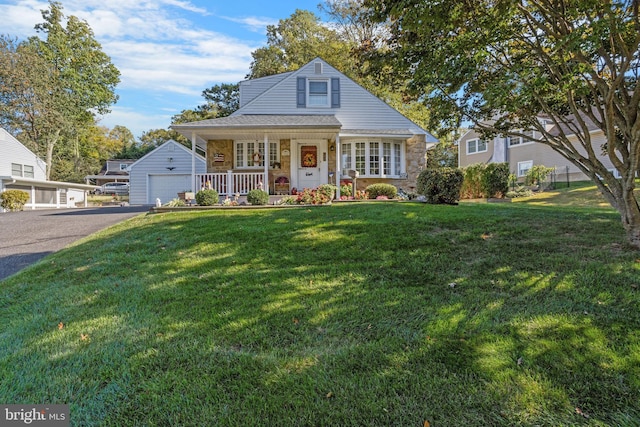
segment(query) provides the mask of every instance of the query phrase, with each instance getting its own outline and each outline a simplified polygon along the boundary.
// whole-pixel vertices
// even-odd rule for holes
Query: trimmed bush
[[[218,204],[219,199],[219,195],[217,191],[213,189],[206,189],[198,191],[195,196],[196,203],[201,206],[213,206]]]
[[[366,187],[365,191],[367,192],[370,199],[376,199],[381,196],[384,196],[389,199],[395,199],[397,195],[397,188],[393,185],[386,183],[375,183],[377,184],[372,184]]]
[[[510,176],[509,165],[508,163],[488,163],[482,173],[482,187],[485,197],[490,198],[501,198],[505,196],[509,189],[509,180]]]
[[[462,169],[464,175],[464,179],[461,188],[460,198],[465,199],[472,199],[481,198],[485,196],[483,189],[482,176],[486,165],[481,163],[477,163],[468,166]]]
[[[269,195],[266,191],[258,189],[254,189],[249,191],[247,195],[247,201],[252,205],[264,205],[268,204],[269,200]]]
[[[29,199],[29,193],[19,190],[6,190],[0,194],[0,206],[5,209],[11,211],[22,211],[25,205]]]
[[[460,193],[464,177],[462,170],[455,168],[440,168],[436,169],[425,169],[418,174],[417,185],[417,192],[425,196],[428,203],[439,204],[455,204],[460,198]]]

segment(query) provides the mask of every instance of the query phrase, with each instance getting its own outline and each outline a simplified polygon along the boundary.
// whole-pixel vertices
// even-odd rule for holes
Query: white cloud
[[[249,70],[252,52],[262,45],[256,38],[244,40],[204,28],[198,22],[205,16],[208,21],[233,22],[252,32],[263,33],[266,25],[277,24],[277,20],[261,17],[212,17],[211,13],[187,0],[64,0],[63,13],[67,16],[74,15],[87,22],[106,53],[121,73],[121,80],[117,90],[121,100],[101,122],[104,126],[125,125],[138,137],[144,130],[167,127],[173,115],[186,108],[193,108],[202,102],[201,94],[204,89],[220,83],[235,83],[244,79]],[[14,0],[9,4],[0,4],[0,14],[3,18],[3,33],[23,38],[35,35],[34,25],[43,21],[41,11],[49,8],[48,2],[35,0]],[[140,98],[144,99],[152,107],[145,108]]]

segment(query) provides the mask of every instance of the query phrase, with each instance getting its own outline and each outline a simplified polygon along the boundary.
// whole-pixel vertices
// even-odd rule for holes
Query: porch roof
[[[229,138],[240,139],[262,139],[265,134],[272,138],[279,139],[285,139],[294,138],[305,139],[309,138],[334,139],[343,124],[333,115],[284,115],[251,114],[247,115],[237,115],[173,125],[170,127],[190,139],[192,131],[204,141],[211,139]]]

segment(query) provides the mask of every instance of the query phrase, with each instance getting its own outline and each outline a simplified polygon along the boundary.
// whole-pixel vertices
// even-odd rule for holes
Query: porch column
[[[342,175],[341,170],[341,164],[340,160],[341,156],[341,149],[340,138],[339,133],[336,137],[336,143],[335,141],[336,149],[336,166],[335,170],[336,184],[337,189],[336,192],[336,200],[340,200],[341,195],[340,194],[340,180]]]
[[[265,132],[264,137],[264,151],[265,155],[264,162],[264,171],[263,188],[269,195],[269,175],[268,177],[270,156],[269,147],[269,141],[268,136]]]
[[[196,186],[196,160],[195,156],[196,150],[196,133],[192,131],[191,136],[191,175],[192,187],[191,191],[196,192],[200,189]]]
[[[36,192],[35,187],[33,184],[31,187],[31,209],[34,210],[36,209],[36,197],[35,199]]]

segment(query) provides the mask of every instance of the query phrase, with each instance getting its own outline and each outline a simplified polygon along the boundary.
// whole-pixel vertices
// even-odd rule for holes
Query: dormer
[[[337,77],[331,77],[323,73],[323,63],[318,61],[313,64],[313,74],[305,76],[297,76],[297,82],[296,99],[298,108],[340,108],[340,79]]]

